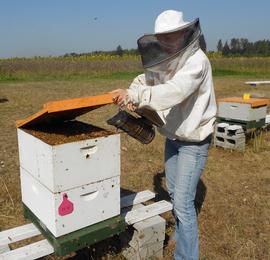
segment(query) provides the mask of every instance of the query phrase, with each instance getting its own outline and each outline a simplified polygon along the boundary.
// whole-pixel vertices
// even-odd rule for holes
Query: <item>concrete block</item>
[[[245,136],[245,133],[242,127],[243,126],[237,125],[229,125],[227,129],[227,135],[231,137]]]
[[[122,254],[126,259],[131,260],[139,260],[158,259],[163,259],[163,250],[164,242],[162,241],[158,242],[157,242],[143,246],[144,247],[136,248],[130,247],[126,249],[122,252]]]
[[[243,151],[245,148],[246,138],[245,133],[242,127],[243,126],[235,125],[226,125],[226,123],[219,123],[221,124],[217,124],[214,139],[214,146],[218,146],[227,149],[239,150]],[[226,131],[220,131],[223,127]],[[217,126],[220,125],[222,126]]]
[[[123,244],[129,245],[123,250],[122,254],[125,258],[129,260],[156,259],[163,259],[163,249],[165,237],[165,231],[166,221],[161,217],[157,215],[148,219],[135,223],[132,227],[130,231],[125,232],[125,234],[120,235]],[[138,208],[145,207],[141,204],[140,204],[133,207],[134,208]]]
[[[215,132],[216,136],[218,136],[223,137],[227,135],[227,133],[229,125],[228,123],[217,123],[215,127]]]
[[[226,148],[236,150],[244,151],[245,149],[245,139],[237,140],[229,139],[225,140],[227,141]]]
[[[130,246],[135,247],[141,247],[151,243],[156,242],[164,241],[165,237],[165,226],[166,224],[165,219],[159,216],[155,216],[155,217],[150,218],[140,222],[134,224],[134,233],[131,241],[129,242]]]

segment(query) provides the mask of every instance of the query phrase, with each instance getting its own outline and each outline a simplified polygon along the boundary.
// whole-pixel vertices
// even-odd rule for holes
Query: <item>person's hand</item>
[[[133,112],[137,109],[137,105],[134,104],[130,102],[127,104],[127,109],[132,112]]]
[[[117,89],[112,91],[109,93],[113,94],[112,101],[113,99],[113,103],[121,107],[123,107],[127,105],[129,97],[128,95],[128,91],[124,89]]]

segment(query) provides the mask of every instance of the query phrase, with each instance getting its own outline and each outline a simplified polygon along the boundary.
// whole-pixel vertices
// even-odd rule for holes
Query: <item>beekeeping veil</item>
[[[148,85],[153,85],[163,83],[172,78],[177,71],[183,66],[185,62],[199,47],[199,37],[201,32],[200,27],[199,19],[197,19],[192,22],[185,22],[183,19],[183,14],[184,13],[172,10],[167,10],[158,16],[155,22],[155,34],[147,34],[138,39],[138,48],[140,53],[143,66],[145,70],[146,80]]]

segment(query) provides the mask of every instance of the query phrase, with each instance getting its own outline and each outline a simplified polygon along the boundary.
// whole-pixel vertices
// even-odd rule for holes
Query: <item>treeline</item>
[[[259,56],[263,57],[270,56],[270,40],[261,40],[254,42],[249,42],[249,40],[244,38],[232,38],[229,44],[227,40],[224,45],[221,40],[219,40],[217,46],[217,50],[225,56],[245,56],[250,57]]]
[[[118,56],[139,54],[138,51],[138,49],[124,49],[120,46],[122,45],[118,45],[116,49],[111,51],[95,51],[84,53],[76,53],[74,52],[65,54],[63,57],[78,57],[83,56],[100,55],[116,55]]]
[[[116,55],[120,56],[127,55],[139,55],[139,53],[138,49],[124,49],[120,46],[122,45],[118,45],[116,49],[112,51],[95,51],[84,53],[76,53],[74,52],[63,55],[63,57],[78,57],[83,56],[100,55]],[[201,36],[200,34],[199,42],[201,49],[205,52],[207,51],[207,47],[205,39],[203,33]]]
[[[232,38],[228,44],[228,40],[223,44],[222,40],[218,40],[217,49],[218,53],[220,53],[224,56],[236,56],[257,57],[259,56],[264,57],[270,57],[270,40],[261,40],[254,42],[249,42],[249,40],[245,38]],[[119,44],[115,50],[107,51],[95,51],[84,53],[77,53],[73,52],[71,53],[67,53],[62,57],[76,57],[84,56],[107,55],[115,56],[132,55],[139,55],[138,49],[123,49]],[[204,52],[207,52],[207,46],[203,33],[199,40],[200,46]],[[215,53],[214,51],[210,53]]]

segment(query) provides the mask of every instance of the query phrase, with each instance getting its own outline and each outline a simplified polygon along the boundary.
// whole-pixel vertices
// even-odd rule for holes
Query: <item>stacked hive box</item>
[[[48,124],[48,117],[65,119],[64,115],[68,115],[69,120],[73,111],[75,115],[84,113],[87,109],[83,108],[82,112],[70,108],[70,114],[67,110],[50,113],[46,104],[46,112],[42,111],[29,118],[24,122],[19,122],[18,135],[22,199],[25,206],[36,216],[43,228],[50,231],[56,238],[102,221],[111,218],[120,214],[120,135],[83,123],[75,121]],[[33,122],[38,121],[38,130]],[[70,131],[75,127],[76,131]],[[77,102],[72,101],[72,105]]]
[[[268,99],[256,99],[252,98],[248,99],[238,98],[225,98],[219,100],[218,105],[218,119],[217,117],[218,122],[225,122],[231,124],[243,125],[244,130],[255,128],[259,128],[265,125],[265,121],[268,102]]]
[[[229,149],[243,150],[245,149],[246,135],[246,131],[253,131],[264,126],[265,124],[268,99],[255,99],[251,98],[247,99],[239,98],[226,98],[219,100],[218,105],[218,110],[217,123],[215,127],[214,145]]]

